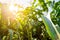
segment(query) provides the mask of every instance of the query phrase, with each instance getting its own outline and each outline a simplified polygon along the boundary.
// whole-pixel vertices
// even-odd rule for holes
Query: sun
[[[10,4],[9,9],[12,13],[14,10],[14,12],[18,12],[18,7],[13,5],[11,5]]]

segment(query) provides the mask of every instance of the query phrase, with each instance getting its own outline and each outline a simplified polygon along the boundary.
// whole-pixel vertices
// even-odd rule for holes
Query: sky
[[[28,3],[32,1],[30,0],[0,0],[0,2],[5,3],[19,3],[17,4],[24,3]]]
[[[7,4],[11,3],[11,4],[15,3],[25,7],[30,6],[30,2],[34,1],[32,0],[0,0],[1,3],[9,3]],[[55,2],[58,2],[60,0],[55,0]],[[51,1],[52,1],[53,0],[51,0]]]
[[[33,1],[31,0],[0,0],[1,3],[13,4],[15,3],[20,5],[24,7],[30,6],[31,4],[29,3]]]
[[[58,2],[60,0],[55,0],[55,2]]]

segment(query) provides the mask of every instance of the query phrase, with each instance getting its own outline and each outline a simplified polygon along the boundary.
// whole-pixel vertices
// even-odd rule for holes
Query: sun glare
[[[13,11],[16,12],[18,11],[18,7],[13,5],[11,5],[10,4],[9,9],[12,13]]]
[[[15,20],[19,18],[20,16],[20,18],[24,18],[25,17],[23,12],[27,7],[31,6],[29,2],[31,1],[25,0],[17,0],[11,1],[13,0],[9,1],[3,1],[1,0],[1,3],[4,5],[6,5],[2,7],[3,12],[3,16],[7,19],[9,18],[11,20]],[[5,8],[5,6],[6,6],[6,7]],[[5,13],[5,14],[4,15],[4,13]],[[18,16],[18,14],[19,14],[19,15]]]

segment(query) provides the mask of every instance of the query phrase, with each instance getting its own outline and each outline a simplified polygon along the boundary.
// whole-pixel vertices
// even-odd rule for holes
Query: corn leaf
[[[52,40],[56,40],[57,36],[56,32],[51,22],[47,17],[43,16],[42,17],[41,15],[44,25],[45,23],[46,29],[49,35],[52,39]]]
[[[9,30],[9,38],[10,36],[9,40],[12,40],[13,36],[13,32],[10,28]]]

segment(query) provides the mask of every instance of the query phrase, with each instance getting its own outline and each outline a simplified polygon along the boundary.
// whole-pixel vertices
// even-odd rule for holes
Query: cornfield
[[[27,5],[23,6],[20,2],[18,5],[17,3],[13,3],[14,1],[11,3],[7,2],[9,3],[4,3],[3,0],[0,0],[3,2],[0,2],[0,40],[60,40],[60,0],[58,1],[54,0],[50,1],[52,0],[32,0],[29,4],[31,5],[29,6]],[[20,0],[23,2],[21,3],[26,4],[28,2],[24,2],[27,0],[22,0],[24,1]],[[14,0],[16,1],[18,0]],[[28,7],[25,7],[26,6]]]

